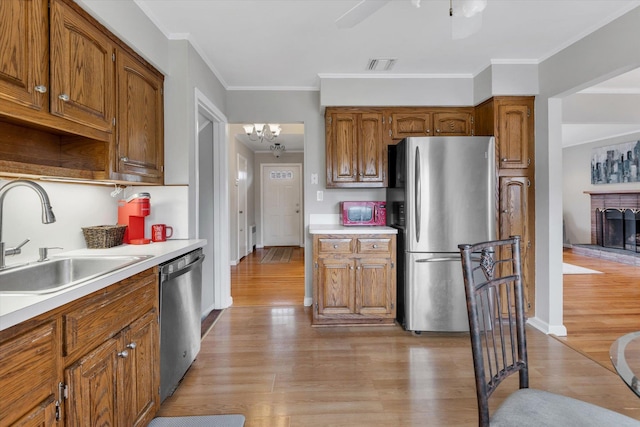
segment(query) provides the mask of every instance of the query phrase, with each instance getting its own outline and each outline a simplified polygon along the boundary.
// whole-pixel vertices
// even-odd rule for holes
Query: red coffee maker
[[[150,193],[137,193],[129,197],[118,202],[118,224],[127,225],[124,236],[123,242],[129,244],[146,244],[150,243],[150,239],[145,239],[145,217],[150,214]]]

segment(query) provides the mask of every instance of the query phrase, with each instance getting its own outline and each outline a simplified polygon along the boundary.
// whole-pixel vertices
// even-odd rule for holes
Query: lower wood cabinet
[[[314,261],[313,284],[313,325],[386,324],[393,324],[396,316],[396,275],[395,271],[396,245],[396,236],[392,234],[363,234],[359,235],[317,234],[314,238],[313,253]]]
[[[40,316],[0,332],[0,425],[43,426],[145,426],[153,418],[160,406],[160,395],[158,301],[158,275],[156,269],[150,269]]]

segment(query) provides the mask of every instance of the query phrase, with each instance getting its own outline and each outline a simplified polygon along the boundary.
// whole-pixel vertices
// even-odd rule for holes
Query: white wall
[[[3,204],[2,240],[11,248],[28,238],[32,241],[22,248],[21,255],[7,257],[6,261],[7,265],[37,260],[39,247],[62,247],[64,251],[86,248],[82,227],[102,225],[113,225],[117,223],[118,200],[138,192],[149,192],[151,197],[151,214],[145,218],[145,237],[151,238],[150,225],[157,223],[165,223],[174,227],[174,238],[186,238],[187,230],[186,187],[128,187],[113,198],[110,194],[115,188],[111,186],[89,185],[38,181],[48,194],[57,222],[50,224],[42,224],[40,199],[35,191],[23,186],[15,187],[7,192]],[[0,187],[10,181],[0,179]],[[50,251],[54,254],[62,251]]]

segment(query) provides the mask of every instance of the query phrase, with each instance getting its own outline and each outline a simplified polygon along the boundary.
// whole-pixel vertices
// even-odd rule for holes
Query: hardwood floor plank
[[[477,426],[477,407],[469,338],[467,334],[423,333],[420,337],[404,331],[400,326],[311,328],[311,309],[302,306],[304,279],[303,266],[280,266],[278,271],[264,269],[274,265],[259,265],[260,254],[249,257],[232,269],[232,292],[234,306],[224,310],[211,330],[203,340],[201,352],[176,392],[163,403],[160,416],[241,413],[246,417],[246,427],[381,426]],[[626,414],[640,420],[640,401],[614,373],[557,340],[528,327],[531,386],[582,399]],[[510,378],[491,398],[493,409],[517,387],[517,378]],[[619,327],[604,315],[598,322],[598,331]],[[601,345],[597,333],[584,341],[597,350]],[[279,285],[289,288],[290,294],[280,293]],[[574,313],[571,320],[578,323],[585,322]],[[293,253],[302,265],[301,250]],[[580,333],[584,334],[590,331],[585,325]],[[634,311],[631,303],[626,310]]]

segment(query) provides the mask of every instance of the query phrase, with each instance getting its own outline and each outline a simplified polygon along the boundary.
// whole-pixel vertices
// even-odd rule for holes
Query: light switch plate
[[[323,191],[317,191],[317,201],[323,201]]]

